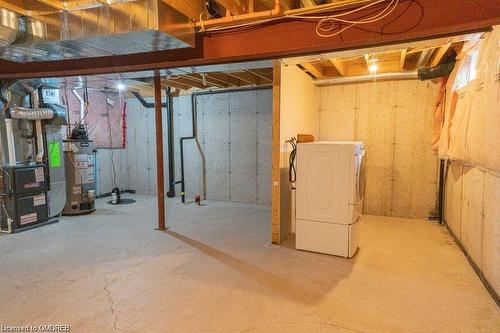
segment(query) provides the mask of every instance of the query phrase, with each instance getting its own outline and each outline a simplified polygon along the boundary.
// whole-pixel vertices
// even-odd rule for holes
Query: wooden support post
[[[279,61],[276,61],[273,67],[273,105],[272,128],[272,206],[271,210],[272,234],[272,244],[281,244],[281,230],[280,226],[281,206],[280,179],[281,175],[280,166],[280,113],[281,65]]]
[[[161,89],[161,80],[159,71],[155,71],[154,82],[155,104],[155,113],[156,135],[156,151],[157,173],[157,184],[158,206],[158,230],[162,231],[166,230],[165,219],[165,198],[164,175],[164,167],[163,144],[162,110]]]

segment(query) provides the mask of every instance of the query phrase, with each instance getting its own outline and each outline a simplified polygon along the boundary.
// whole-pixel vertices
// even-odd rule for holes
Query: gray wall
[[[341,85],[319,88],[319,104],[320,140],[357,140],[365,142],[367,151],[366,160],[366,170],[367,178],[364,210],[366,214],[412,218],[424,218],[434,211],[436,201],[437,181],[437,154],[432,149],[432,123],[439,85],[427,81],[407,80],[405,81],[387,81]]]
[[[270,204],[271,178],[272,89],[198,96],[198,133],[202,151],[205,153],[206,165],[207,198],[213,200],[266,204]],[[156,163],[154,109],[145,109],[135,98],[127,99],[127,148],[123,150],[113,150],[113,159],[117,173],[117,182],[119,187],[124,188],[135,189],[139,194],[156,195]],[[176,180],[180,180],[180,136],[191,136],[191,96],[181,96],[174,99],[174,128],[176,172]],[[185,141],[185,171],[187,200],[192,200],[195,194],[202,194],[202,173],[200,155],[193,140]],[[112,188],[111,149],[99,149],[98,154],[98,192],[103,193],[109,192]],[[165,109],[163,113],[165,158],[165,176],[167,189],[168,170],[166,127],[166,114]],[[177,192],[180,196],[180,185],[177,185]],[[148,98],[147,102],[153,102],[153,98]]]

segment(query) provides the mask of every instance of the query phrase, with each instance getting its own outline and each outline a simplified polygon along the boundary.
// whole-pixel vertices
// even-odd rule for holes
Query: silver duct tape
[[[35,109],[20,107],[14,107],[10,109],[11,119],[36,120],[50,120],[54,118],[54,111],[48,108],[35,108]]]

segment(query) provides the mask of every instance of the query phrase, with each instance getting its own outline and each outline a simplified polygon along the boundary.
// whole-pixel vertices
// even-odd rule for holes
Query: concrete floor
[[[168,217],[171,229],[164,233],[155,231],[155,197],[135,196],[137,204],[118,207],[108,205],[100,200],[96,214],[63,219],[60,223],[18,234],[0,236],[0,265],[2,274],[0,296],[0,324],[70,324],[73,332],[342,332],[500,332],[500,312],[447,232],[445,228],[425,221],[366,216],[361,235],[361,248],[357,256],[351,260],[293,250],[293,238],[281,247],[270,245],[269,207],[215,202],[210,202],[204,207],[180,206],[177,200],[168,202]]]

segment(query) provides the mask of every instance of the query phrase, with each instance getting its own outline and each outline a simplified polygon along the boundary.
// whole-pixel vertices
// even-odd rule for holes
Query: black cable
[[[295,183],[296,181],[296,169],[295,162],[297,151],[297,149],[296,138],[292,137],[291,139],[286,141],[287,142],[291,144],[292,148],[292,150],[289,157],[289,179],[290,183]]]

